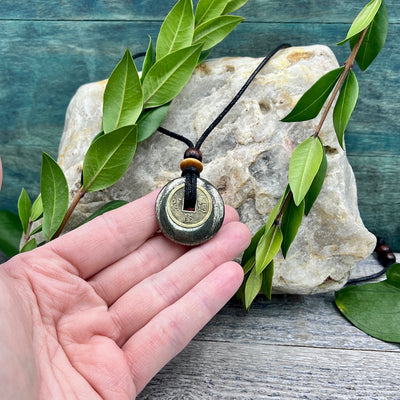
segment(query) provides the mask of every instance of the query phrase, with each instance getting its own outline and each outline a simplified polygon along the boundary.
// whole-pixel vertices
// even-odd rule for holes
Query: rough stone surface
[[[301,95],[321,76],[339,65],[329,47],[316,45],[282,50],[266,65],[234,107],[207,139],[202,148],[205,167],[202,176],[214,184],[227,203],[238,210],[242,221],[246,223],[253,233],[261,226],[286,187],[289,161],[294,148],[313,133],[318,120],[296,123],[279,122],[293,107]],[[344,152],[338,145],[330,116],[320,134],[328,156],[328,170],[323,189],[309,216],[304,220],[285,261],[278,255],[275,269],[274,288],[275,292],[312,293],[338,289],[345,283],[354,265],[373,251],[375,237],[365,229],[358,212],[355,179]],[[236,93],[261,60],[252,58],[223,58],[208,61],[198,67],[190,81],[173,103],[162,126],[182,134],[195,141]],[[114,199],[133,200],[163,185],[180,174],[179,164],[186,146],[157,132],[151,138],[140,144],[130,169],[120,181],[108,190],[86,196],[78,208],[72,225],[87,216],[104,203]],[[66,174],[71,190],[71,197],[78,186],[83,156],[91,140],[100,131],[101,121],[102,95],[106,81],[83,85],[71,101],[67,113],[65,127],[59,150],[59,161]]]

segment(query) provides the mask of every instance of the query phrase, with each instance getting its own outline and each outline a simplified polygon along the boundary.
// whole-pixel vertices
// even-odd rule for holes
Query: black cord
[[[187,138],[183,136],[171,131],[167,129],[162,127],[158,127],[158,131],[170,137],[181,141],[185,143],[189,148],[194,146],[193,142]]]
[[[139,52],[141,53],[136,53],[132,55],[132,58],[135,59],[140,58],[146,56],[146,52]]]
[[[378,259],[383,267],[381,270],[376,273],[366,276],[349,280],[345,285],[350,285],[365,282],[379,277],[386,273],[388,269],[392,264],[396,262],[396,258],[390,247],[386,243],[383,238],[377,237],[377,243],[374,251],[376,254]]]
[[[348,280],[346,284],[347,285],[351,285],[353,284],[365,282],[379,277],[386,273],[389,267],[388,265],[387,267],[383,267],[381,270],[376,273],[366,276],[358,278]]]
[[[282,44],[273,50],[263,59],[231,101],[202,134],[195,146],[191,140],[181,135],[162,127],[158,127],[158,131],[168,136],[184,143],[190,148],[194,148],[200,150],[201,146],[209,135],[238,101],[253,80],[260,71],[279,50],[290,47],[290,44]],[[379,260],[383,267],[380,271],[366,276],[349,280],[345,285],[350,285],[369,281],[377,278],[385,274],[391,265],[396,262],[396,257],[390,248],[382,238],[377,237],[377,243],[374,251],[377,255],[377,259]],[[194,209],[196,201],[196,192],[197,178],[200,174],[192,166],[183,171],[182,176],[185,176],[185,193],[184,208],[190,210]],[[132,55],[133,59],[144,57],[146,53],[139,53]]]
[[[285,48],[291,47],[291,44],[281,44],[269,53],[260,63],[257,67],[252,73],[244,84],[228,105],[224,109],[208,127],[202,134],[198,140],[195,145],[188,139],[183,136],[171,131],[161,127],[158,128],[158,131],[171,137],[178,140],[182,141],[190,147],[195,147],[193,148],[199,149],[205,140],[218,124],[232,108],[237,102],[254,79],[259,72],[278,51]]]
[[[184,143],[190,148],[198,150],[201,155],[200,148],[204,141],[225,116],[232,108],[234,106],[256,76],[267,63],[279,50],[290,47],[290,44],[282,44],[273,50],[263,59],[231,101],[202,134],[195,145],[187,138],[182,135],[176,133],[162,127],[158,127],[158,131],[168,136]],[[199,174],[194,167],[190,167],[183,170],[182,174],[185,178],[185,185],[184,208],[186,210],[194,210],[195,208],[197,197],[197,178]]]
[[[218,124],[238,101],[250,84],[261,70],[268,62],[279,50],[290,47],[290,44],[281,44],[269,53],[261,62],[253,72],[238,92],[231,101],[225,108],[209,126],[203,133],[197,142],[195,148],[199,149],[205,140],[208,136]]]

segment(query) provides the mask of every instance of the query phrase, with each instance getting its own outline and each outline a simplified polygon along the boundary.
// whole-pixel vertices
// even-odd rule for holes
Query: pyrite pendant
[[[181,177],[173,180],[163,187],[158,196],[156,202],[156,215],[160,228],[164,235],[173,241],[180,244],[193,246],[204,242],[210,239],[217,233],[221,226],[224,218],[224,204],[222,198],[214,186],[207,181],[201,178],[197,178],[197,197],[195,209],[192,211],[184,209],[185,178]]]

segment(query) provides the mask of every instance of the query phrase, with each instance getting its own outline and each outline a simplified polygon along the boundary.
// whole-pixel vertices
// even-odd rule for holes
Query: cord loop
[[[185,168],[182,172],[182,176],[185,177],[185,192],[183,209],[187,211],[194,211],[195,209],[197,198],[197,178],[200,174],[197,168],[189,166]]]
[[[183,142],[188,146],[184,156],[185,160],[181,163],[182,175],[186,177],[185,184],[184,210],[195,210],[197,191],[197,178],[202,169],[202,156],[200,151],[200,147],[208,136],[231,109],[233,107],[256,76],[267,63],[279,50],[290,47],[290,44],[282,44],[273,50],[263,59],[231,101],[208,127],[202,134],[195,145],[187,138],[174,132],[168,130],[162,127],[158,127],[158,131],[168,136]],[[199,160],[198,164],[194,163]]]

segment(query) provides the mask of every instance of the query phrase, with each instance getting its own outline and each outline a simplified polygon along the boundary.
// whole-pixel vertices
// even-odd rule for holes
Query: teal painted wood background
[[[56,156],[67,104],[80,84],[107,78],[127,47],[134,53],[145,50],[149,33],[155,40],[162,20],[176,1],[173,0],[35,0],[0,0],[0,150],[4,171],[3,189],[0,195],[0,207],[16,211],[16,203],[21,187],[25,187],[33,197],[39,192],[39,175],[42,149]],[[357,178],[360,212],[367,227],[376,234],[383,236],[393,249],[400,251],[400,187],[398,180],[400,169],[400,114],[399,110],[400,94],[400,55],[398,47],[400,12],[397,0],[386,0],[391,21],[386,45],[379,57],[368,71],[363,73],[355,69],[360,85],[360,98],[347,132],[347,144],[348,156]],[[368,0],[308,0],[291,0],[283,2],[278,0],[251,0],[239,13],[247,19],[227,40],[214,49],[211,57],[228,56],[262,56],[282,42],[289,42],[293,45],[325,44],[332,48],[341,63],[346,59],[348,46],[339,47],[334,44],[344,37],[352,20]]]

